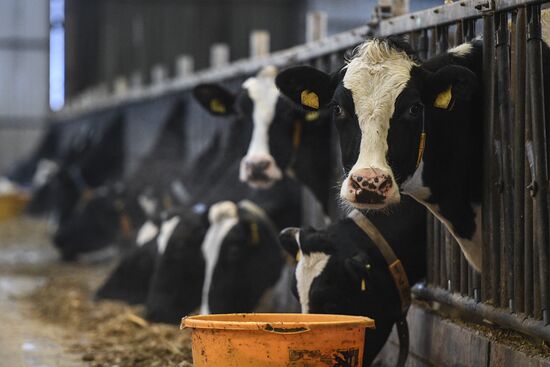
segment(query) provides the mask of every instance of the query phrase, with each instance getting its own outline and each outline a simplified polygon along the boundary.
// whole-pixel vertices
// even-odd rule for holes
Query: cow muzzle
[[[390,172],[376,168],[365,168],[352,171],[345,180],[342,185],[340,196],[355,207],[361,209],[381,209],[391,204],[399,202],[400,198],[399,192]]]
[[[240,168],[240,180],[247,183],[251,186],[257,188],[268,188],[273,185],[277,181],[282,179],[282,172],[277,166],[273,158],[269,156],[254,156],[250,157],[246,157],[242,160]]]

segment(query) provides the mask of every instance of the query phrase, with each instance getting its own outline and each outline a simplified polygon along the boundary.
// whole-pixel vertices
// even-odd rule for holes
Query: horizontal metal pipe
[[[503,309],[496,308],[485,303],[480,302],[476,302],[470,298],[461,296],[457,294],[452,294],[442,289],[427,287],[424,283],[419,283],[413,287],[412,292],[420,300],[440,302],[450,306],[466,313],[474,314],[505,328],[507,328],[550,342],[550,327],[547,327],[544,322],[535,320],[522,315],[510,313]]]

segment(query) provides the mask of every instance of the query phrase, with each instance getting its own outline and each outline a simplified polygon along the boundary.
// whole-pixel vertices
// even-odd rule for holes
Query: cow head
[[[310,229],[287,228],[280,233],[280,242],[289,254],[297,259],[295,275],[295,288],[303,313],[340,314],[366,316],[375,319],[376,329],[367,331],[367,337],[369,341],[366,345],[364,365],[369,365],[385,343],[400,312],[400,301],[384,260],[379,254],[371,254],[364,244],[369,242],[362,231],[348,219],[337,223],[322,231]]]
[[[210,207],[209,218],[211,225],[203,242],[202,249],[206,264],[206,268],[201,309],[201,313],[218,313],[251,312],[262,306],[260,304],[264,295],[266,295],[279,279],[283,265],[283,259],[278,242],[277,234],[272,226],[267,220],[263,211],[255,204],[249,201],[241,201],[239,205],[225,200]]]
[[[158,259],[150,282],[146,304],[146,317],[152,321],[172,323],[179,323],[182,316],[192,313],[201,305],[201,292],[205,271],[205,264],[201,252],[201,244],[208,226],[208,221],[205,215],[186,208],[175,208],[165,213],[156,241],[155,251]]]
[[[427,160],[437,160],[439,152],[433,150],[439,144],[430,139],[439,130],[450,132],[457,131],[451,124],[460,123],[460,111],[469,102],[477,87],[477,77],[467,68],[455,65],[442,66],[435,71],[425,69],[414,56],[408,44],[396,39],[372,39],[359,46],[346,66],[331,76],[309,67],[292,68],[282,72],[277,78],[277,84],[281,91],[306,109],[312,109],[328,107],[332,109],[333,119],[339,132],[343,164],[346,175],[341,187],[340,196],[346,202],[359,209],[379,209],[400,201],[400,190],[421,199],[427,199],[429,193],[423,180],[423,163]],[[468,112],[463,117],[468,119]]]
[[[253,187],[267,188],[282,179],[284,172],[290,166],[300,142],[301,122],[306,121],[315,121],[318,117],[318,113],[310,113],[297,109],[287,100],[281,96],[275,84],[277,69],[271,65],[262,69],[256,76],[248,78],[242,85],[241,90],[235,95],[231,95],[221,87],[217,85],[200,85],[195,90],[195,95],[205,108],[215,114],[231,112],[237,113],[247,126],[252,126],[252,134],[245,157],[241,160],[240,173],[240,180],[247,183]],[[233,103],[230,107],[221,107],[229,103]]]

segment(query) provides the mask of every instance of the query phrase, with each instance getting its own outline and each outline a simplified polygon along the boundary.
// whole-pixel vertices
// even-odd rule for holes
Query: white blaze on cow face
[[[274,119],[277,102],[280,94],[275,84],[275,78],[277,74],[277,69],[271,65],[261,70],[256,77],[249,78],[243,83],[243,87],[252,101],[253,105],[253,129],[252,136],[246,156],[242,159],[240,169],[240,177],[241,181],[248,182],[251,186],[265,188],[270,186],[276,181],[282,179],[282,171],[276,164],[274,159],[270,153],[269,146],[269,129]]]
[[[295,276],[296,274],[296,285],[302,313],[309,313],[309,295],[313,282],[324,270],[330,258],[330,255],[320,252],[314,252],[307,254],[303,254],[300,249],[300,259],[296,267]],[[299,232],[296,232],[296,241],[299,247],[300,247]]]
[[[140,206],[147,216],[153,216],[155,213],[157,207],[157,203],[156,200],[146,195],[139,195],[138,198],[138,202]]]
[[[216,266],[223,241],[226,236],[229,232],[238,222],[238,213],[237,206],[232,202],[227,201],[218,203],[212,206],[209,212],[209,216],[210,226],[206,234],[201,247],[202,253],[206,263],[205,275],[202,292],[202,299],[200,309],[201,314],[210,314],[209,303],[209,292],[214,271]]]
[[[351,92],[358,121],[361,132],[361,139],[359,156],[342,185],[341,197],[355,206],[362,208],[378,208],[399,201],[400,197],[395,178],[386,158],[388,150],[387,138],[390,125],[390,119],[394,112],[395,101],[410,79],[410,71],[415,64],[405,52],[394,49],[385,42],[377,40],[370,40],[361,45],[346,67],[346,73],[343,79],[343,86]],[[391,176],[392,190],[387,193],[384,203],[380,205],[358,204],[348,190],[351,185],[350,176],[361,170],[369,170]]]
[[[158,248],[158,252],[161,256],[163,254],[170,239],[176,227],[179,223],[181,219],[179,216],[175,216],[170,219],[162,223],[159,235],[157,241]]]
[[[34,175],[32,179],[32,182],[35,187],[44,186],[52,176],[57,173],[59,169],[59,165],[55,162],[51,160],[47,159],[40,159],[37,164],[37,167]]]
[[[159,231],[157,226],[152,222],[149,220],[142,225],[137,234],[136,241],[137,246],[141,247],[142,246],[146,243],[150,241],[157,235]]]

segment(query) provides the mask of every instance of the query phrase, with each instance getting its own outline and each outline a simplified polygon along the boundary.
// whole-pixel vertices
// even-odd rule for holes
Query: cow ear
[[[424,94],[427,99],[427,104],[439,109],[448,110],[452,110],[457,100],[470,100],[478,87],[478,80],[475,74],[470,70],[464,67],[456,65],[448,65],[429,75],[426,83],[427,89]]]
[[[226,116],[231,115],[234,111],[235,95],[223,87],[217,84],[199,84],[193,90],[193,94],[196,100],[211,114],[217,116]]]
[[[279,236],[280,243],[284,250],[294,259],[298,260],[299,262],[298,255],[300,252],[299,238],[300,234],[300,228],[292,227],[283,229],[280,233]]]
[[[345,259],[344,265],[346,270],[349,275],[352,282],[357,284],[357,285],[361,291],[366,292],[368,285],[368,274],[371,268],[368,256],[367,257],[365,253],[361,252],[352,257]]]
[[[292,101],[296,104],[313,111],[317,110],[327,105],[330,101],[332,97],[331,79],[330,75],[309,66],[297,66],[285,70],[278,74],[276,78],[276,84],[280,91]]]

